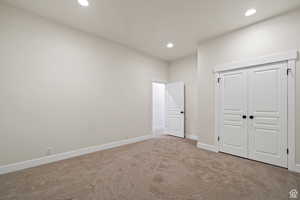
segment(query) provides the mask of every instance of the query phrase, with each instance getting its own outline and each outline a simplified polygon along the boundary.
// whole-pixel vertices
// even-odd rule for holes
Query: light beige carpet
[[[194,142],[187,140],[171,137],[161,137],[138,143],[95,153],[22,171],[0,176],[0,200],[7,200],[218,200],[257,200],[266,200],[289,199],[289,190],[294,189],[299,189],[300,176],[284,169],[220,153],[215,153],[197,149]]]

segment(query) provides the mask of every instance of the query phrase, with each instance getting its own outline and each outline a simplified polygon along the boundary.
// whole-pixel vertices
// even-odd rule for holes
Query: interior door
[[[231,154],[243,157],[247,157],[247,119],[245,118],[247,115],[247,71],[241,71],[228,72],[220,74],[221,82],[220,81],[221,101],[221,115],[220,120],[221,124],[220,131],[220,151]]]
[[[249,97],[248,104],[249,118],[248,122],[249,136],[249,158],[260,161],[280,166],[287,167],[287,155],[286,151],[287,145],[287,77],[286,73],[287,65],[286,63],[275,63],[277,64],[272,64],[249,69]]]
[[[166,125],[167,133],[171,135],[184,138],[184,87],[184,83],[182,82],[173,82],[175,83],[170,83],[166,85],[166,108],[167,106],[166,116],[167,120],[166,121]]]

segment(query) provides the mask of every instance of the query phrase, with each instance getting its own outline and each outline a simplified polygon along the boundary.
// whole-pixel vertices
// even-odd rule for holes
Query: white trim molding
[[[61,153],[49,156],[39,158],[31,160],[24,161],[7,165],[1,166],[0,167],[0,175],[21,170],[38,166],[54,162],[71,158],[91,153],[104,150],[113,148],[121,146],[138,142],[146,140],[153,138],[153,135],[144,135],[146,136],[137,137],[119,141],[109,143],[97,146],[94,146],[80,149],[68,152]]]
[[[296,60],[289,60],[288,63],[289,76],[288,77],[288,146],[289,150],[288,159],[288,169],[292,171],[300,173],[300,165],[296,163],[296,129],[295,125],[296,121],[296,111],[295,113],[296,105]]]
[[[298,58],[298,50],[292,50],[286,52],[278,53],[260,57],[244,61],[238,61],[214,67],[215,78],[218,79],[219,73],[227,71],[240,69],[267,64],[278,62],[288,62],[288,95],[287,99],[288,109],[288,126],[287,130],[288,140],[288,147],[289,151],[288,158],[288,170],[300,173],[300,164],[296,163],[296,150],[295,146],[296,136],[295,137],[296,132],[295,128],[296,112],[295,113],[296,105],[296,70],[296,61]],[[220,151],[219,150],[219,143],[218,139],[220,127],[219,126],[219,117],[220,113],[219,98],[220,89],[217,83],[215,86],[215,132],[215,144],[216,152]]]
[[[206,151],[218,152],[216,146],[215,145],[211,145],[199,142],[197,142],[197,147],[201,149],[208,150]]]
[[[219,152],[219,137],[220,125],[219,127],[220,119],[219,111],[220,109],[220,90],[220,86],[219,82],[220,80],[220,76],[217,72],[215,75],[215,100],[215,111],[214,128],[215,128],[214,132],[215,136],[214,139],[214,143],[216,151],[217,152]]]
[[[255,58],[243,61],[236,61],[229,63],[217,66],[214,69],[214,73],[222,72],[223,71],[227,71],[245,68],[266,64],[278,62],[293,60],[296,60],[298,57],[298,50],[293,50],[285,52],[277,53],[265,56]]]
[[[152,135],[154,136],[158,136],[165,135],[166,134],[165,129],[160,130],[152,131]]]
[[[193,134],[186,134],[186,138],[189,139],[197,141],[198,140],[198,136]]]

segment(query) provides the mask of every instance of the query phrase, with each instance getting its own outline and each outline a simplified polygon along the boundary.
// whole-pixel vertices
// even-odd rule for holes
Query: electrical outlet
[[[53,153],[53,149],[54,148],[51,147],[47,148],[46,155],[47,156],[54,154]]]

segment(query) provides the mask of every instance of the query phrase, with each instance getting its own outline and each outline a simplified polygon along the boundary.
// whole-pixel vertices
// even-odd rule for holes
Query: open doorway
[[[152,85],[152,113],[153,111],[152,118],[152,131],[155,136],[159,135],[166,134],[184,138],[185,137],[184,130],[184,119],[185,115],[184,108],[184,83],[182,82],[165,83],[153,82]]]
[[[152,131],[155,136],[164,134],[166,127],[166,103],[165,99],[166,95],[166,85],[163,83],[153,82],[152,85]]]

